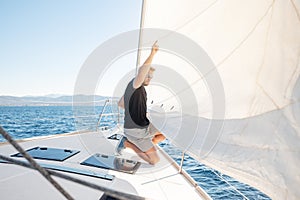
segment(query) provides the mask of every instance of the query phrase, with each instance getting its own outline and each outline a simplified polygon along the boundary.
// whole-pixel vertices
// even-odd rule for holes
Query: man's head
[[[153,78],[153,74],[155,70],[155,68],[151,67],[150,68],[150,69],[143,83],[144,86],[148,86],[149,85],[152,78]]]

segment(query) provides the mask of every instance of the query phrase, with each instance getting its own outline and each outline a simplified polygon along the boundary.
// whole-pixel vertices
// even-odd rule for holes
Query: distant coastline
[[[0,106],[72,106],[75,101],[77,106],[78,105],[93,105],[97,104],[101,105],[105,100],[110,98],[112,97],[108,97],[97,95],[75,95],[77,96],[70,95],[54,96],[50,95],[40,96],[26,96],[22,97],[10,96],[6,96],[2,95],[4,96],[0,96]]]

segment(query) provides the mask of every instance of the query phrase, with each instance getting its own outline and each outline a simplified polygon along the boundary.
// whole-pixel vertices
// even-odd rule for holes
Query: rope
[[[73,200],[74,198],[63,189],[50,175],[47,170],[46,170],[43,168],[25,151],[24,150],[18,143],[14,141],[10,135],[0,126],[0,132],[3,137],[13,146],[14,146],[16,150],[17,150],[22,154],[24,158],[26,158],[32,167],[33,168],[39,171],[54,187],[63,195],[69,200]]]
[[[129,194],[118,191],[108,188],[101,186],[85,181],[81,179],[76,178],[56,171],[44,169],[46,171],[51,175],[70,181],[89,187],[103,192],[107,195],[108,195],[121,200],[146,200],[146,198],[138,196],[131,194]],[[0,159],[4,160],[10,163],[11,163],[28,168],[32,169],[36,169],[33,167],[29,164],[25,162],[14,159],[4,156],[0,154]]]

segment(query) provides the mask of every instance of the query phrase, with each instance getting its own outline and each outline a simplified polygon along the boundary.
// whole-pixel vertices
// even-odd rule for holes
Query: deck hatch
[[[137,161],[128,160],[123,158],[119,158],[115,156],[99,154],[98,153],[89,157],[89,158],[79,164],[90,166],[107,169],[111,169],[117,171],[124,172],[132,174],[136,172],[139,167],[141,163]]]
[[[76,150],[64,149],[55,148],[41,147],[36,147],[32,148],[25,151],[34,158],[37,159],[41,159],[59,161],[63,161],[80,152],[81,151]],[[24,157],[19,153],[15,153],[17,154],[10,155],[13,157]]]

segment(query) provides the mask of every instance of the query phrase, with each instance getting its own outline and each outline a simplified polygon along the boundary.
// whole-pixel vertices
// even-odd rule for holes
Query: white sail
[[[300,63],[300,0],[294,0],[185,0],[162,1],[158,0],[146,0],[144,4],[144,12],[142,40],[142,46],[150,46],[153,38],[159,40],[160,52],[155,58],[156,70],[153,86],[149,88],[149,99],[153,110],[158,111],[150,113],[152,120],[171,140],[174,144],[182,148],[200,161],[220,171],[232,176],[261,190],[274,199],[300,199],[300,176],[299,172],[300,160],[300,102]],[[186,45],[185,39],[180,39],[179,35],[184,36],[194,42],[200,47],[199,51],[189,51],[189,47],[193,50],[193,43]],[[143,61],[148,52],[141,54]],[[198,63],[205,66],[194,66]]]

